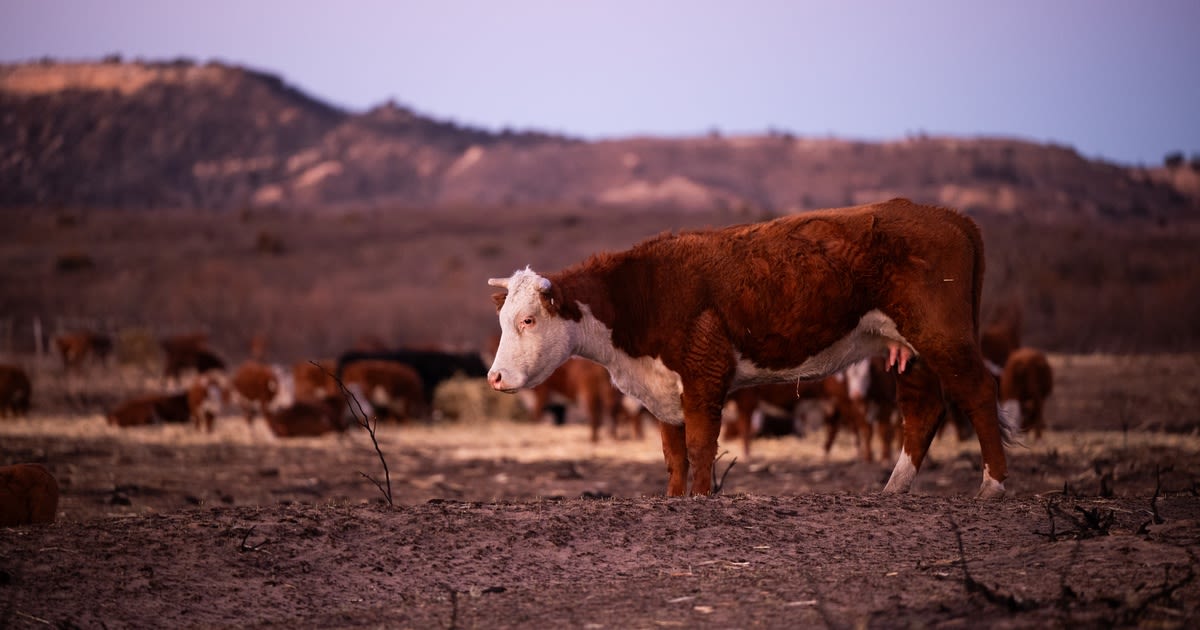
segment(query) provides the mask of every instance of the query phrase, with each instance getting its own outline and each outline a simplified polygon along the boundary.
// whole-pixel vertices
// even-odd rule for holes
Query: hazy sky
[[[1127,163],[1159,164],[1169,150],[1200,155],[1200,0],[830,1],[638,1],[527,0],[395,2],[310,2],[294,0],[0,0],[0,61],[22,61],[47,56],[62,59],[96,59],[114,52],[127,58],[218,60],[272,72],[315,97],[358,112],[391,99],[435,117],[490,128],[540,129],[587,137],[759,132],[774,128],[805,135],[892,139],[915,133],[1012,136],[1071,145],[1085,155]]]

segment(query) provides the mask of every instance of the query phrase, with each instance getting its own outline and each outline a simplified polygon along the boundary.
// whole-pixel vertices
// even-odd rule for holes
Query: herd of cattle
[[[105,412],[109,425],[123,427],[190,422],[200,431],[212,432],[217,418],[231,411],[252,422],[259,416],[278,437],[316,436],[348,430],[357,417],[373,416],[398,420],[430,418],[436,386],[452,377],[485,378],[488,369],[480,355],[425,349],[348,351],[336,359],[300,360],[288,368],[263,362],[260,341],[252,345],[251,357],[231,371],[203,334],[188,334],[160,339],[167,392],[146,393],[124,399]],[[803,433],[806,409],[821,417],[825,429],[824,450],[829,452],[840,430],[852,431],[862,460],[874,460],[872,443],[878,441],[880,461],[889,460],[898,441],[900,416],[896,402],[896,380],[880,356],[822,380],[748,387],[730,393],[722,439],[740,441],[743,453],[749,456],[753,437]],[[592,441],[598,441],[606,424],[613,439],[623,425],[634,438],[642,440],[646,409],[616,388],[604,366],[576,357],[566,362],[544,382],[530,389],[525,401],[531,418],[539,421],[549,412],[555,424],[564,424],[569,406],[574,406],[590,423]],[[1042,351],[1020,345],[1020,319],[1008,315],[983,329],[981,346],[989,368],[995,375],[1000,399],[1020,414],[1023,429],[1040,438],[1044,427],[1043,406],[1052,389],[1052,371]],[[109,336],[90,331],[78,331],[56,336],[55,343],[65,371],[79,370],[86,359],[106,361],[114,346]],[[18,365],[0,364],[0,417],[27,415],[33,399],[30,377]],[[959,438],[967,437],[970,425],[955,424]]]
[[[423,349],[346,352],[335,360],[298,362],[289,369],[262,362],[262,345],[252,345],[250,358],[230,371],[202,334],[163,338],[164,378],[175,390],[129,398],[107,411],[108,423],[122,427],[186,421],[207,432],[226,409],[238,409],[251,424],[260,415],[277,437],[314,436],[347,430],[361,411],[365,417],[430,418],[437,386],[458,374],[501,392],[532,391],[532,416],[537,421],[559,394],[587,414],[595,441],[605,420],[628,422],[639,437],[643,415],[657,417],[668,473],[667,495],[709,494],[719,434],[739,440],[748,456],[754,435],[795,432],[799,403],[816,400],[827,428],[827,453],[841,426],[854,431],[862,459],[873,460],[872,435],[878,433],[885,460],[897,446],[900,452],[884,492],[907,492],[936,432],[953,423],[961,439],[974,430],[984,459],[979,498],[1003,497],[1007,466],[1004,448],[1020,429],[1040,437],[1044,429],[1043,406],[1054,381],[1044,353],[1021,345],[1019,316],[1002,317],[980,329],[984,242],[978,226],[968,217],[952,210],[895,199],[877,204],[803,213],[754,224],[654,237],[622,252],[603,252],[557,273],[541,275],[528,268],[491,281],[501,332],[492,346],[490,370],[479,354]],[[55,340],[67,372],[89,356],[106,358],[114,346],[105,335],[81,331]],[[30,379],[18,366],[0,366],[0,412],[26,414],[32,399]]]

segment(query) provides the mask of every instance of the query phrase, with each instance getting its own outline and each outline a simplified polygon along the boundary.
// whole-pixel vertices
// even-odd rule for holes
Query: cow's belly
[[[738,353],[733,389],[757,385],[782,382],[819,379],[836,373],[861,360],[874,356],[887,355],[889,347],[901,346],[908,349],[912,356],[917,356],[916,351],[899,332],[893,320],[879,310],[872,310],[864,315],[850,333],[816,354],[806,358],[794,367],[780,370],[762,368]]]

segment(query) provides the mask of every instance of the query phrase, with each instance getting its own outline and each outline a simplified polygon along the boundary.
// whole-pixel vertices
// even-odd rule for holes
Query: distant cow
[[[107,414],[107,421],[110,426],[128,427],[167,423],[187,423],[191,415],[187,392],[181,392],[174,394],[151,394],[132,397],[122,401]]]
[[[795,433],[796,414],[801,402],[815,402],[820,405],[822,418],[826,427],[825,454],[829,453],[840,429],[844,425],[851,429],[859,441],[860,455],[870,462],[869,432],[861,403],[851,398],[845,380],[833,376],[817,381],[805,381],[760,385],[734,391],[729,395],[736,409],[736,418],[724,427],[725,439],[741,438],[745,457],[750,457],[750,445],[753,437],[752,416],[758,411],[763,419],[759,435],[781,436]]]
[[[292,368],[295,396],[297,400],[319,400],[331,395],[339,393],[340,388],[334,375],[336,368],[336,361],[332,359],[317,360],[316,363],[306,360],[296,362]]]
[[[31,382],[28,375],[24,369],[18,366],[9,364],[0,364],[0,417],[10,416],[14,417],[28,415],[31,404],[32,392]]]
[[[753,385],[824,378],[861,359],[884,354],[899,373],[899,402],[906,423],[903,448],[884,491],[908,492],[945,410],[965,414],[976,428],[984,464],[979,497],[1002,497],[1007,470],[1004,448],[1012,428],[1000,423],[994,382],[984,366],[979,346],[979,312],[983,279],[983,241],[976,223],[959,212],[897,200],[858,207],[801,213],[762,223],[655,237],[623,252],[598,254],[559,273],[541,275],[528,268],[488,282],[507,291],[495,295],[502,337],[488,380],[495,390],[510,392],[537,385],[574,354],[605,364],[619,388],[642,402],[659,419],[669,476],[667,495],[683,495],[689,491],[702,496],[710,492],[722,407],[729,391]]]
[[[53,475],[43,465],[32,463],[23,463],[0,467],[0,527],[8,527],[53,522],[56,517],[59,495],[59,486]]]
[[[997,313],[993,320],[983,327],[980,337],[981,350],[988,368],[995,377],[999,378],[1003,371],[1009,355],[1021,345],[1022,314],[1020,309],[1016,307],[1010,307]]]
[[[879,435],[881,447],[881,460],[890,460],[893,445],[896,441],[900,420],[897,404],[897,382],[895,374],[887,369],[886,362],[882,357],[873,357],[870,361],[864,399],[870,430]]]
[[[269,428],[278,437],[313,437],[332,432],[344,432],[348,426],[344,419],[344,398],[336,395],[319,400],[297,400],[292,404],[277,410],[267,410],[265,417]]]
[[[234,402],[244,413],[247,423],[252,423],[257,414],[265,415],[266,408],[275,401],[281,390],[280,380],[273,366],[254,360],[247,360],[238,367],[230,380],[231,395]]]
[[[85,359],[91,356],[105,364],[113,348],[112,338],[107,335],[88,330],[82,330],[61,334],[55,338],[55,345],[60,355],[65,371],[80,367]]]
[[[393,351],[373,352],[350,351],[339,356],[337,374],[341,375],[345,368],[354,362],[367,360],[388,361],[405,364],[416,370],[424,385],[424,399],[432,402],[434,391],[439,384],[459,374],[469,378],[484,378],[487,374],[487,369],[478,353],[454,353],[422,349],[402,349]]]
[[[186,394],[190,417],[195,427],[211,433],[214,427],[215,419],[230,400],[229,388],[223,376],[216,373],[198,375],[187,388]]]
[[[618,434],[618,423],[624,421],[630,424],[634,437],[642,439],[641,413],[631,413],[623,408],[623,395],[614,385],[606,369],[600,364],[582,358],[572,358],[559,367],[550,377],[532,389],[535,400],[531,412],[535,420],[539,419],[554,395],[559,395],[577,405],[587,414],[591,428],[591,438],[593,442],[598,441],[601,426],[607,420],[610,426],[610,434],[615,439]]]
[[[1053,391],[1053,373],[1045,354],[1033,348],[1021,347],[1011,353],[1006,364],[1000,382],[1000,398],[1003,404],[1011,404],[1015,403],[1020,412],[1022,431],[1032,431],[1036,439],[1041,439],[1045,424],[1043,413],[1045,401]]]
[[[192,369],[201,374],[213,370],[226,370],[226,365],[223,359],[208,346],[207,337],[204,333],[194,333],[165,338],[159,341],[164,353],[164,379],[178,379],[185,370]]]
[[[382,411],[382,415],[400,420],[427,417],[429,410],[429,399],[425,398],[426,389],[416,369],[405,364],[392,361],[368,360],[357,360],[347,365],[342,372],[342,381],[350,391],[361,394],[365,400],[359,399],[360,404],[369,404],[377,413]]]

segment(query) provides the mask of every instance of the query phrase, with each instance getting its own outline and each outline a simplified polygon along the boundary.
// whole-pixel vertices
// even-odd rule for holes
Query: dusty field
[[[1010,497],[996,504],[969,499],[980,478],[978,447],[948,433],[935,444],[911,496],[878,495],[892,463],[858,463],[848,435],[824,458],[818,434],[760,441],[750,462],[739,457],[717,498],[662,499],[666,476],[656,434],[590,444],[586,428],[493,419],[379,427],[395,506],[363,474],[384,482],[383,466],[364,432],[317,439],[275,440],[262,425],[226,417],[211,437],[177,425],[118,431],[105,426],[99,415],[61,404],[28,420],[0,422],[0,463],[44,461],[63,485],[59,522],[48,526],[0,529],[0,627],[572,627],[605,628],[712,627],[1197,627],[1200,616],[1200,360],[1191,355],[1159,357],[1054,356],[1058,388],[1047,413],[1053,429],[1044,440],[1010,451]]]

